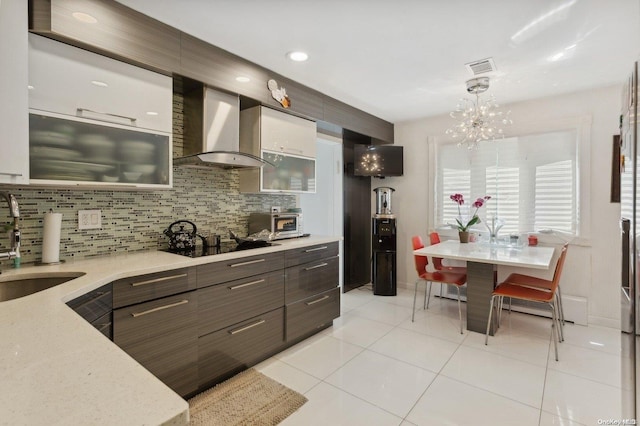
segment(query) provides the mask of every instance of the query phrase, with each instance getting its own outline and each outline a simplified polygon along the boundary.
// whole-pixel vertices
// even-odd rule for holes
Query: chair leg
[[[458,308],[459,312],[460,330],[460,334],[463,334],[463,323],[461,309],[461,301],[460,290],[460,286],[457,286],[458,298]]]
[[[415,283],[414,298],[413,303],[412,318],[412,322],[414,322],[415,313],[415,309],[416,299],[417,295],[418,283],[420,280],[419,278]]]
[[[556,316],[558,327],[558,341],[563,343],[564,339],[564,334],[561,310],[561,306],[559,301],[557,297],[559,295],[556,293],[555,301],[554,302],[554,306],[556,310]]]
[[[552,337],[554,344],[555,356],[555,360],[558,361],[558,350],[557,346],[558,342],[557,343],[558,338],[557,335],[558,331],[556,311],[556,308],[554,303],[549,303],[552,313]]]
[[[429,281],[425,290],[425,301],[424,306],[423,306],[425,310],[428,309],[430,300],[430,295],[432,286],[432,282],[430,281]]]
[[[560,315],[559,318],[564,326],[565,320],[563,308],[560,285],[557,288],[556,297],[558,298],[558,302],[557,300]]]
[[[493,310],[494,306],[494,302],[495,296],[492,296],[490,304],[490,310],[488,319],[487,324],[485,339],[485,345],[489,344],[488,343],[488,339],[491,321],[492,319]]]

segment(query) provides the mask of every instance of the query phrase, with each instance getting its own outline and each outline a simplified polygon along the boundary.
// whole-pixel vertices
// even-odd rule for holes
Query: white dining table
[[[547,270],[550,268],[554,253],[554,247],[494,245],[487,243],[461,243],[456,240],[448,240],[440,243],[428,246],[414,251],[414,255],[466,261],[467,265],[467,329],[485,334],[486,330],[492,293],[495,285],[496,270],[498,265]],[[496,325],[495,322],[490,329],[490,335],[494,332]]]

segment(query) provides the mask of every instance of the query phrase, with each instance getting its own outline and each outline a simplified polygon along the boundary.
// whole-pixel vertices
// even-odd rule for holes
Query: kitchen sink
[[[51,273],[34,275],[30,274],[24,277],[17,277],[7,280],[3,280],[0,275],[0,302],[19,298],[59,285],[86,274],[82,272],[69,272],[67,273]]]

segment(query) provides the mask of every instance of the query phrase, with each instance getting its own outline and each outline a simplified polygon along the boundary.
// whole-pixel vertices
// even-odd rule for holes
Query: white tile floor
[[[411,323],[412,290],[399,289],[396,297],[373,296],[369,286],[342,294],[342,317],[335,320],[332,327],[256,366],[258,370],[306,396],[309,401],[281,424],[286,425],[552,425],[598,425],[598,420],[619,419],[621,410],[620,365],[620,332],[613,329],[566,324],[565,341],[559,345],[560,362],[554,360],[549,319],[519,313],[505,314],[496,336],[490,337],[488,346],[484,346],[484,335],[466,331],[460,335],[456,302],[433,297],[428,311],[417,309],[415,322]]]

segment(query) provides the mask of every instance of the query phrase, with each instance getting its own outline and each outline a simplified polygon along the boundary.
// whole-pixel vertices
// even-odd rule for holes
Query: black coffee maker
[[[373,190],[376,194],[376,213],[372,219],[372,283],[374,295],[389,296],[395,296],[397,293],[397,284],[396,273],[397,269],[396,236],[396,219],[391,210],[391,196],[395,189],[388,187],[380,187]]]

